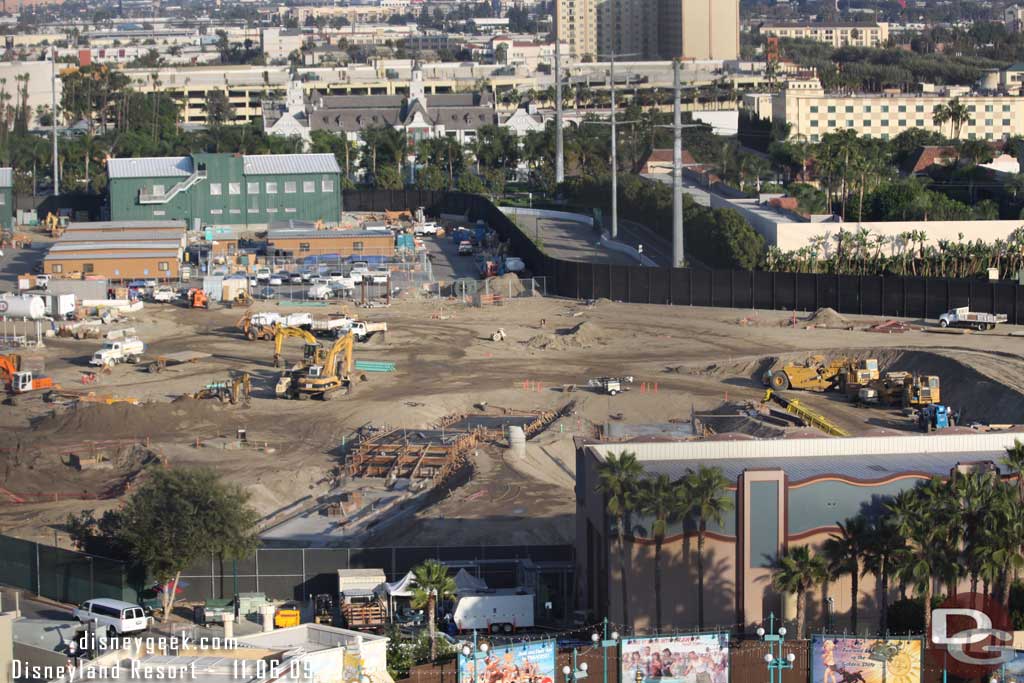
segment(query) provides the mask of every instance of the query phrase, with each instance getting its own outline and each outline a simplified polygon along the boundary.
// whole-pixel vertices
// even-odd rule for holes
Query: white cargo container
[[[45,318],[47,313],[45,303],[41,297],[30,295],[15,295],[9,294],[0,298],[0,318],[38,320]]]
[[[516,589],[510,589],[478,594],[469,594],[461,596],[456,605],[453,617],[456,626],[461,630],[486,630],[493,633],[510,633],[519,628],[529,628],[534,626],[534,611],[535,595],[528,593],[523,593]]]

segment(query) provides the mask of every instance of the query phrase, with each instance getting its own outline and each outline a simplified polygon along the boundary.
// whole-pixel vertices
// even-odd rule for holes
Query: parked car
[[[434,221],[428,221],[414,225],[414,234],[418,236],[427,235],[435,235],[438,231],[439,227]]]
[[[83,623],[96,621],[97,631],[101,633],[105,631],[108,637],[114,637],[119,635],[144,631],[149,627],[150,621],[146,616],[142,607],[123,601],[105,598],[96,598],[84,602],[73,610],[72,618]]]
[[[299,274],[300,282],[310,282],[316,275],[316,271],[304,271]]]
[[[284,284],[285,281],[286,280],[279,275],[272,275],[269,280],[268,284],[272,286],[280,286]]]
[[[473,255],[473,247],[471,242],[467,240],[464,240],[459,243],[457,250],[458,255]]]
[[[265,300],[271,300],[277,298],[278,294],[275,290],[269,287],[263,287],[256,290],[253,294],[254,298]]]
[[[324,300],[332,298],[335,295],[329,283],[322,282],[320,283],[315,283],[307,292],[307,297],[316,300]]]
[[[270,269],[265,267],[261,267],[256,269],[255,276],[257,282],[268,282],[272,274]]]
[[[285,281],[292,284],[301,284],[304,280],[304,275],[299,273],[282,273],[287,276]]]
[[[175,289],[168,287],[158,287],[153,290],[152,297],[153,301],[167,303],[175,300],[179,297],[179,293]]]

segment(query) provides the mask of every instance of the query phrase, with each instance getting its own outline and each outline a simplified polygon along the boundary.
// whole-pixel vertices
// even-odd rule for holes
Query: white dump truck
[[[460,630],[481,630],[493,633],[511,633],[518,628],[530,628],[534,626],[534,611],[535,595],[514,589],[499,590],[487,593],[463,595],[459,598],[454,611],[453,620]]]
[[[145,344],[135,336],[123,339],[106,341],[100,350],[96,351],[90,361],[91,365],[109,368],[121,363],[137,363],[145,350]]]
[[[1006,314],[995,314],[969,311],[969,307],[959,307],[942,314],[939,318],[939,326],[943,328],[952,327],[970,328],[977,330],[992,330],[997,324],[1007,322],[1008,318]]]

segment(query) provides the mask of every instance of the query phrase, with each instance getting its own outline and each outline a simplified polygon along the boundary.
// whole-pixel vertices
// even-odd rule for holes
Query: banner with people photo
[[[622,640],[621,665],[621,682],[634,683],[638,681],[656,680],[662,683],[729,683],[729,642],[727,634],[702,634],[704,635],[657,637],[628,639]]]
[[[846,683],[853,681],[860,683],[921,683],[922,648],[920,639],[882,639],[822,636],[814,636],[812,642],[811,683]]]
[[[459,652],[459,683],[557,683],[556,669],[556,647],[554,639],[542,641],[501,645],[492,645],[486,653],[477,651],[475,659],[472,654],[468,657]]]

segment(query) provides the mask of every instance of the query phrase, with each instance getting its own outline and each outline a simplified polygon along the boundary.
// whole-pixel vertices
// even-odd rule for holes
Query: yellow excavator
[[[284,362],[281,354],[284,340],[290,337],[295,337],[304,340],[305,344],[302,363],[302,367],[323,363],[323,349],[315,337],[308,331],[298,327],[276,326],[274,337],[274,367],[283,367]]]
[[[351,375],[353,368],[353,350],[355,342],[355,335],[350,332],[336,340],[321,362],[312,363],[291,371],[286,384],[284,374],[277,387],[277,396],[304,400],[315,397],[324,400],[331,400],[343,390],[348,390],[351,385]]]

